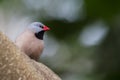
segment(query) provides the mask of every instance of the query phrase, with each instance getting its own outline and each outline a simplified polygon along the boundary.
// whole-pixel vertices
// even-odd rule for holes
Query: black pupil
[[[44,27],[40,25],[41,29],[42,28]]]

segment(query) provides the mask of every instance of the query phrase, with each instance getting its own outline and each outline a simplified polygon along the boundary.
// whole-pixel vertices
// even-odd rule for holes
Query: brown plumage
[[[49,30],[49,28],[38,22],[36,22],[32,23],[29,27],[27,27],[25,31],[16,38],[15,43],[19,48],[31,58],[37,61],[38,61],[39,58],[44,48],[44,43],[43,39],[44,33],[45,31]]]

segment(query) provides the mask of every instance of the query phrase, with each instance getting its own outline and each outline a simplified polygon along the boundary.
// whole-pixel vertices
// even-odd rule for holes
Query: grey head
[[[34,22],[32,23],[28,26],[28,30],[29,28],[35,35],[38,39],[43,39],[44,32],[50,30],[49,28],[40,22]]]
[[[46,26],[40,22],[35,22],[31,23],[28,27],[28,29],[29,29],[35,33],[40,33],[38,32],[43,31],[43,27]]]

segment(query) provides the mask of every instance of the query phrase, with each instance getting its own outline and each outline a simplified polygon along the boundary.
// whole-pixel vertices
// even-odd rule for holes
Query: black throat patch
[[[38,33],[35,33],[35,35],[38,39],[43,40],[44,32],[45,31],[42,31]]]

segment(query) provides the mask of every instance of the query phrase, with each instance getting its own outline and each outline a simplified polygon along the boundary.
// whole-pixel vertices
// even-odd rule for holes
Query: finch
[[[51,29],[49,28],[43,24],[39,22],[34,22],[30,24],[23,32],[24,33],[22,33],[16,38],[15,42],[16,46],[19,46],[17,47],[21,49],[21,51],[22,51],[30,57],[30,58],[35,60],[38,61],[41,54],[44,48],[44,42],[43,38],[44,36],[44,32],[48,31],[49,30]]]

